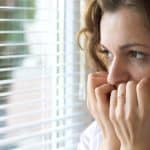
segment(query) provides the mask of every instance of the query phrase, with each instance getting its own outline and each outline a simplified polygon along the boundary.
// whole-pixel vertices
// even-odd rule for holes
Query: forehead
[[[129,43],[138,43],[143,42],[141,43],[149,44],[150,42],[150,33],[148,29],[146,27],[144,22],[142,21],[144,20],[139,13],[130,9],[125,8],[121,8],[121,9],[113,13],[109,12],[104,13],[103,17],[102,18],[100,26],[101,30],[101,42],[103,45],[110,46],[110,47],[124,44]]]

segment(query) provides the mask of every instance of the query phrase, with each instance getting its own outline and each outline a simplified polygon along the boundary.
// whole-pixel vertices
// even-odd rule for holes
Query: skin
[[[98,72],[89,74],[88,78],[87,91],[87,104],[90,111],[93,116],[102,130],[102,134],[103,142],[100,148],[107,150],[115,150],[119,149],[124,150],[148,150],[150,146],[150,129],[149,131],[150,123],[150,119],[148,115],[150,112],[150,106],[149,102],[150,98],[150,57],[150,31],[146,28],[141,15],[135,11],[131,9],[125,8],[121,8],[115,12],[111,13],[107,12],[103,15],[100,28],[101,28],[101,47],[109,62],[108,67],[108,73],[104,72]],[[110,97],[107,96],[110,94]]]

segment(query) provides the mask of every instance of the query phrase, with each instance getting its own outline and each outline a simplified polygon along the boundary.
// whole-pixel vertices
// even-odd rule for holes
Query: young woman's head
[[[85,34],[86,38],[86,51],[88,58],[92,60],[93,67],[97,70],[99,69],[108,70],[108,83],[116,85],[121,82],[125,82],[129,80],[134,80],[138,81],[144,77],[150,77],[150,1],[146,0],[89,0],[91,1],[87,9],[85,20],[85,28],[81,31],[79,35]]]

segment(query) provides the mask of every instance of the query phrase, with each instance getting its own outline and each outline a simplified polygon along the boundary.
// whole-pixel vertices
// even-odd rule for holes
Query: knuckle
[[[146,112],[144,108],[143,111],[142,109],[140,115],[139,115],[141,120],[144,121],[146,117],[147,119],[149,117],[147,112]]]
[[[98,86],[100,87],[96,87],[95,90],[95,95],[98,96],[102,95],[104,91],[102,86]]]
[[[149,79],[145,78],[141,80],[137,85],[137,91],[141,91],[143,89],[147,88],[148,85],[149,87],[150,83]]]
[[[123,94],[118,94],[117,96],[119,100],[121,100],[125,98],[125,94],[121,93]]]
[[[101,90],[101,88],[100,87],[96,87],[95,90],[95,94],[99,94]]]
[[[116,120],[114,112],[110,112],[109,115],[110,120],[113,122]]]
[[[134,81],[128,81],[127,84],[127,88],[132,87],[130,86],[136,85],[136,82]]]
[[[122,111],[116,110],[116,118],[118,121],[122,121],[123,119],[123,113],[120,112]]]
[[[143,83],[139,83],[136,88],[136,91],[139,92],[143,89]]]
[[[92,79],[96,77],[95,73],[89,73],[88,75],[88,79],[92,80]]]
[[[96,80],[96,75],[95,77],[94,73],[90,73],[88,76],[88,78],[87,82],[88,80],[87,85],[90,87],[95,87],[97,83]]]
[[[94,77],[93,73],[89,73],[88,76],[89,80],[90,79]]]
[[[128,122],[132,122],[133,120],[133,115],[132,117],[131,113],[128,113],[126,116],[126,121]]]
[[[119,112],[117,115],[116,113],[116,118],[118,121],[122,121],[122,116]]]
[[[144,113],[142,113],[138,116],[140,117],[140,121],[142,121],[143,122],[145,117]]]
[[[141,80],[141,84],[142,82],[145,86],[146,83],[146,85],[150,83],[150,80],[147,78],[145,78]]]
[[[125,83],[120,83],[118,87],[119,89],[125,87]]]
[[[94,76],[91,72],[88,76],[88,81],[87,79],[88,83],[93,84],[94,78]]]

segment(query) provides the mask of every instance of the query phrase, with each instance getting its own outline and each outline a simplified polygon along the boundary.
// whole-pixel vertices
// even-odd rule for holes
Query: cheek
[[[132,80],[139,81],[144,78],[147,77],[145,78],[150,78],[150,67],[143,67],[135,66],[133,67],[132,65],[132,69],[130,66],[130,73]]]

